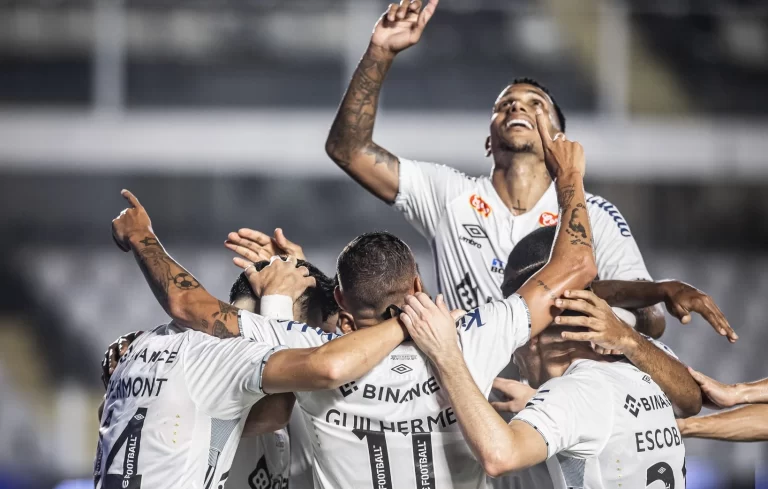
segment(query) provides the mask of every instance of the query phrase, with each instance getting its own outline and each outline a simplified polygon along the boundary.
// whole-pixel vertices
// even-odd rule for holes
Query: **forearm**
[[[444,358],[437,366],[439,372],[441,386],[447,393],[465,439],[480,463],[489,474],[496,475],[519,467],[506,468],[513,465],[515,443],[509,427],[502,417],[497,413],[478,388],[467,367],[463,357],[459,356],[455,358]]]
[[[370,191],[388,202],[392,202],[396,196],[398,185],[397,165],[398,161],[396,157],[373,142],[373,132],[382,84],[394,58],[394,54],[377,46],[370,45],[359,63],[335,117],[326,144],[326,152],[339,166]]]
[[[197,280],[171,257],[170,257],[157,238],[151,231],[130,238],[130,244],[136,260],[157,300],[169,316],[181,325],[222,338],[231,337],[239,335],[236,308],[219,301],[204,289]]]
[[[243,436],[252,436],[272,432],[281,429],[287,425],[290,419],[292,411],[296,402],[295,394],[290,393],[284,393],[266,396],[251,408],[244,427]]]
[[[747,383],[737,384],[737,399],[739,404],[744,404],[748,403],[753,404],[761,404],[768,403],[768,379],[763,379],[758,381]]]
[[[732,410],[701,417],[688,418],[684,422],[682,433],[684,437],[706,438],[710,439],[732,441],[768,441],[768,405],[756,404],[737,408]]]
[[[676,415],[683,417],[694,416],[700,412],[702,405],[702,394],[699,386],[687,370],[686,366],[651,343],[634,330],[630,330],[631,335],[628,347],[623,349],[625,356],[639,369],[647,373],[669,398],[673,405]]]
[[[605,300],[610,306],[634,310],[637,321],[635,326],[636,330],[653,338],[660,338],[665,330],[666,324],[663,306],[659,303],[664,302],[666,295],[665,289],[661,282],[610,280],[599,280],[592,283],[591,288],[596,295]]]
[[[270,393],[321,390],[335,388],[362,377],[387,356],[405,339],[405,332],[397,319],[392,319],[373,327],[364,328],[333,340],[318,348],[312,349],[289,349],[279,351],[272,356],[264,369],[263,380],[264,391]]]
[[[519,292],[525,299],[531,314],[531,335],[535,336],[553,321],[554,315],[560,312],[553,304],[567,289],[584,289],[596,276],[596,266],[592,246],[592,231],[586,206],[582,177],[578,172],[558,176],[555,181],[561,218],[549,262],[522,287]]]

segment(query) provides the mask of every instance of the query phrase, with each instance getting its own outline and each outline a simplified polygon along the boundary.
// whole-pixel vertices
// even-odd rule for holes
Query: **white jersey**
[[[250,407],[264,396],[261,387],[261,369],[276,346],[237,338],[222,340],[199,332],[185,331],[171,324],[140,335],[121,359],[110,381],[106,394],[94,471],[95,489],[126,489],[180,487],[192,489],[219,488],[223,486]]]
[[[289,489],[290,462],[290,441],[286,430],[282,429],[275,432],[241,438],[230,471],[226,487],[228,489]]]
[[[540,433],[547,444],[548,456],[547,461],[554,489],[580,488],[597,489],[621,487],[633,488],[670,489],[685,487],[685,451],[682,438],[678,430],[671,402],[649,376],[628,363],[622,362],[611,363],[588,360],[577,360],[571,364],[562,377],[554,378],[543,384],[526,407],[515,419],[528,423]]]
[[[426,489],[469,488],[487,488],[485,473],[472,454],[462,435],[454,412],[427,358],[411,342],[399,346],[384,360],[363,377],[333,390],[295,393],[312,431],[314,486],[324,489],[421,487]],[[459,339],[467,365],[481,391],[488,396],[494,378],[509,361],[514,351],[530,338],[530,320],[526,304],[520,296],[514,295],[507,299],[487,304],[468,312],[458,323]],[[339,336],[292,321],[271,320],[241,310],[240,317],[243,336],[270,344],[294,347],[316,347]]]
[[[500,199],[489,177],[471,178],[447,166],[413,161],[400,158],[399,175],[399,191],[394,204],[430,243],[436,265],[439,291],[444,294],[450,307],[468,310],[490,301],[503,298],[500,290],[506,260],[516,244],[538,227],[557,225],[559,210],[554,182],[532,209],[521,215],[514,216]],[[616,208],[605,199],[587,193],[586,198],[593,234],[598,272],[600,279],[627,280],[650,279],[641,255],[625,220]]]

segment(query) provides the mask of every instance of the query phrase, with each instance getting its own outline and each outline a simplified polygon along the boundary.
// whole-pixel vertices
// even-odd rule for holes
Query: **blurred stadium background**
[[[128,187],[143,201],[165,246],[213,292],[223,298],[237,273],[223,244],[227,232],[246,226],[269,231],[280,225],[325,272],[332,272],[338,250],[359,232],[385,228],[405,238],[417,251],[428,285],[435,282],[427,244],[401,217],[351,182],[324,154],[324,140],[342,93],[386,2],[375,0],[5,0],[0,3],[0,437],[0,488],[52,488],[65,479],[89,478],[97,431],[96,408],[102,391],[99,364],[103,350],[119,334],[160,324],[165,318],[132,259],[116,250],[109,233],[109,223],[124,206],[118,191]],[[664,340],[690,365],[726,382],[766,377],[768,267],[768,7],[766,0],[443,0],[419,45],[398,57],[384,89],[375,139],[401,156],[449,164],[471,174],[489,173],[482,149],[491,105],[498,92],[514,77],[531,75],[550,87],[569,118],[569,135],[584,144],[588,158],[587,189],[610,200],[623,212],[655,278],[677,277],[712,294],[743,338],[732,347],[699,321],[684,328],[669,319]],[[687,442],[690,488],[765,487],[766,444],[729,444],[696,440]]]

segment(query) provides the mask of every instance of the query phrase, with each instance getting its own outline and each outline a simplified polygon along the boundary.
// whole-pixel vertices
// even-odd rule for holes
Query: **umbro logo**
[[[648,375],[644,375],[642,378],[643,381],[649,384],[651,383],[651,377]]]
[[[479,238],[477,239],[483,238],[487,239],[487,235],[481,226],[472,224],[468,225],[462,225],[471,238]]]
[[[640,410],[640,405],[635,398],[634,399],[631,395],[627,395],[626,398],[624,408],[632,415],[637,418]]]
[[[413,369],[410,367],[404,364],[400,364],[390,369],[394,372],[400,374],[404,374],[412,371]]]
[[[133,417],[138,421],[144,420],[145,416],[141,414],[137,414]]]

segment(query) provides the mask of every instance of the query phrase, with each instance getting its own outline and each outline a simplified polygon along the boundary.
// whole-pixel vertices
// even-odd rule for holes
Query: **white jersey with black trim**
[[[515,245],[538,227],[557,225],[559,210],[554,182],[533,207],[522,215],[513,215],[500,199],[489,177],[472,178],[444,165],[412,161],[400,157],[399,174],[399,190],[394,205],[430,243],[435,261],[439,289],[451,307],[468,310],[490,301],[502,299],[501,287],[505,262]],[[586,199],[593,235],[598,274],[601,279],[624,280],[651,280],[641,254],[626,222],[616,207],[601,197],[586,193]]]
[[[226,486],[227,489],[288,489],[290,472],[291,459],[290,455],[291,445],[286,428],[274,432],[241,438],[230,471]],[[294,487],[291,481],[290,487]]]
[[[333,390],[295,393],[311,431],[315,487],[324,489],[417,487],[427,489],[466,488],[487,488],[485,473],[472,454],[460,431],[455,414],[428,360],[414,344],[407,342],[398,347],[384,360],[363,377]],[[514,295],[505,300],[493,302],[472,310],[458,321],[459,339],[467,365],[481,391],[488,396],[494,378],[509,361],[514,351],[529,340],[530,320],[526,304],[520,296]],[[283,345],[293,348],[319,346],[339,336],[292,321],[272,320],[241,310],[240,319],[243,336],[274,345]]]
[[[540,433],[547,444],[548,456],[547,462],[554,489],[582,488],[599,489],[622,487],[631,488],[669,489],[685,487],[685,449],[675,419],[671,402],[648,375],[626,362],[599,362],[591,360],[575,360],[561,377],[552,379],[542,385],[527,406],[514,419],[528,423]]]
[[[198,332],[184,331],[172,324],[159,327],[138,337],[115,369],[107,389],[99,434],[99,442],[94,467],[95,489],[126,489],[178,487],[193,489],[219,488],[224,486],[249,408],[264,396],[261,387],[261,372],[270,354],[281,347],[239,338],[223,340]]]

